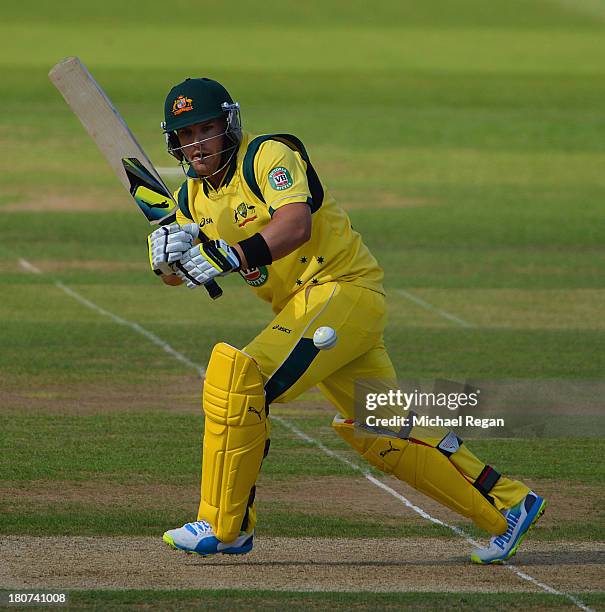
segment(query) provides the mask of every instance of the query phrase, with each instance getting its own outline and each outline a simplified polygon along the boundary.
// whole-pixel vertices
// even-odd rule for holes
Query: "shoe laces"
[[[185,527],[196,535],[202,534],[213,530],[211,526],[206,520],[196,521],[197,522],[188,523]]]

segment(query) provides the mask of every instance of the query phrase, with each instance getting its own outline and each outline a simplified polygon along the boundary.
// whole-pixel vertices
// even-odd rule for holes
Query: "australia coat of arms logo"
[[[193,106],[192,102],[193,102],[191,98],[186,98],[185,96],[179,95],[175,100],[173,104],[172,111],[174,116],[180,115],[181,113],[193,110]]]

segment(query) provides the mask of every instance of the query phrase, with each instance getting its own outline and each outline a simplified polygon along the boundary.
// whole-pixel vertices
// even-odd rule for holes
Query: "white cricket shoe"
[[[196,553],[204,556],[216,554],[220,553],[225,554],[245,554],[251,551],[253,544],[254,531],[249,533],[241,532],[239,537],[232,542],[228,543],[224,543],[217,539],[212,528],[208,522],[202,520],[185,524],[183,527],[167,531],[163,535],[163,540],[172,547],[178,549],[191,553]]]
[[[494,564],[503,562],[514,555],[525,536],[543,514],[546,506],[546,501],[531,490],[526,497],[514,507],[504,512],[508,527],[507,531],[503,534],[492,538],[487,548],[475,549],[471,555],[471,559],[474,563],[483,564]]]

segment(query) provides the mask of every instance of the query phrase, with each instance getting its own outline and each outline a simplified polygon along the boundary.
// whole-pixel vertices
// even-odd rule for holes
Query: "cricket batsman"
[[[487,547],[475,550],[470,559],[479,564],[499,563],[513,556],[524,536],[545,510],[545,501],[521,482],[507,478],[479,460],[453,432],[443,428],[412,427],[395,435],[382,431],[361,433],[354,414],[355,382],[361,380],[396,382],[396,375],[384,345],[385,307],[383,272],[344,212],[324,187],[301,140],[290,134],[253,135],[242,131],[239,108],[222,84],[207,78],[189,78],[172,88],[165,101],[163,126],[169,151],[186,171],[186,180],[174,195],[179,207],[175,223],[155,230],[148,238],[151,268],[167,284],[198,288],[216,277],[238,272],[258,297],[270,303],[276,318],[246,346],[239,348],[220,342],[214,347],[207,368],[203,392],[205,423],[200,504],[197,520],[163,534],[164,541],[175,548],[205,556],[218,553],[245,554],[252,549],[256,522],[255,483],[270,444],[269,405],[293,400],[315,385],[339,412],[332,424],[336,432],[373,466],[396,477],[469,519],[493,536]],[[316,329],[326,327],[339,339],[329,350],[320,350],[312,340]],[[210,240],[201,243],[197,240],[200,227]]]

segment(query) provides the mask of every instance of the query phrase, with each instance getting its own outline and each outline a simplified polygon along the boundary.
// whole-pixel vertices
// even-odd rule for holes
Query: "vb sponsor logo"
[[[266,266],[261,266],[254,268],[242,270],[241,269],[240,274],[244,279],[247,283],[253,287],[258,287],[263,285],[267,282],[269,274]]]
[[[268,176],[270,185],[274,189],[279,191],[284,190],[292,186],[293,182],[290,174],[286,167],[277,167],[270,171]]]

